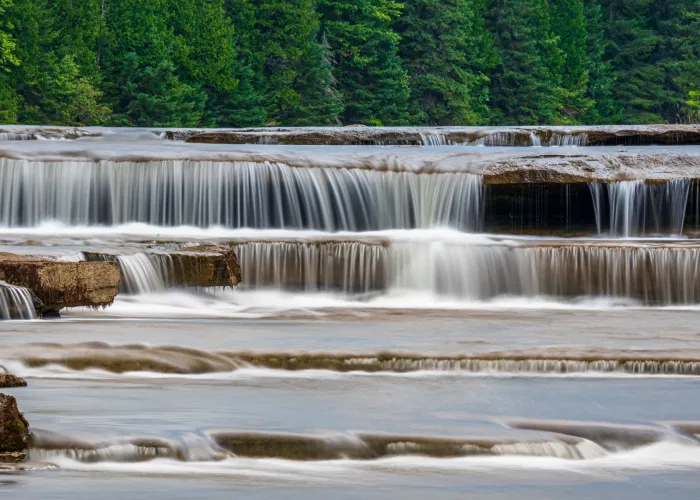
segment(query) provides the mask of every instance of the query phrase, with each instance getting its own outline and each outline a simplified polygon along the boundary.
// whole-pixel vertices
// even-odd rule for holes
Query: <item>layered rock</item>
[[[236,286],[242,281],[241,268],[238,258],[234,249],[230,247],[218,245],[202,245],[193,247],[185,247],[183,250],[169,254],[173,257],[173,281],[183,286],[205,287],[210,286]]]
[[[9,462],[22,461],[25,457],[29,439],[29,424],[18,409],[16,399],[12,396],[0,393],[0,462],[11,461]]]
[[[6,373],[4,374],[0,374],[0,388],[6,388],[27,387],[27,382],[20,377],[10,374]]]
[[[106,262],[68,262],[56,261],[45,258],[32,257],[6,253],[0,253],[0,280],[29,289],[37,299],[35,305],[39,314],[43,315],[55,312],[63,308],[80,306],[99,307],[111,305],[119,290],[120,275],[118,266],[114,263]]]

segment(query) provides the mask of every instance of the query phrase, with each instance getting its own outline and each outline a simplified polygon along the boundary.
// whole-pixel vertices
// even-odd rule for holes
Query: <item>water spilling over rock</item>
[[[35,319],[37,316],[34,301],[30,291],[26,288],[12,285],[0,280],[0,319]]]

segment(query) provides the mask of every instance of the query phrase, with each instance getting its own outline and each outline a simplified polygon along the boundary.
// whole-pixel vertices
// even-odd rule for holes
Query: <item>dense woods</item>
[[[78,0],[0,0],[0,123],[84,125],[219,127],[286,125],[292,126],[357,124],[394,125],[579,124],[697,122],[700,114],[700,0]]]

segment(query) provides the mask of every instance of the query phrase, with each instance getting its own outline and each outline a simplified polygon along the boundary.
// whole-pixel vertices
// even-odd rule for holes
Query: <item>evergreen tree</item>
[[[242,113],[251,114],[249,107],[251,96],[241,96],[241,92],[252,93],[252,74],[241,60],[235,44],[234,31],[223,0],[172,0],[172,23],[176,45],[175,58],[179,72],[185,82],[193,86],[200,86],[208,96],[204,119],[205,125],[216,126],[237,125],[235,115]]]
[[[326,36],[331,49],[334,63],[334,75],[339,84],[345,106],[343,117],[344,123],[360,123],[378,125],[396,125],[405,124],[409,121],[408,106],[410,94],[409,79],[398,53],[399,37],[392,29],[392,23],[399,15],[401,5],[393,0],[319,0],[318,6],[322,22],[322,32]]]
[[[329,63],[319,39],[319,19],[312,0],[261,0],[254,3],[254,31],[248,34],[252,49],[260,53],[256,57],[258,80],[264,87],[263,100],[269,125],[302,125],[311,123],[325,125],[336,123],[343,106],[334,90]]]
[[[115,113],[115,124],[145,126],[199,126],[202,121],[207,95],[197,87],[183,82],[176,73],[173,54],[177,42],[169,25],[168,0],[109,0],[106,9],[106,24],[109,31],[102,58],[106,85],[106,93]]]
[[[614,80],[612,64],[606,57],[607,50],[610,42],[607,36],[603,14],[603,10],[598,0],[586,0],[585,9],[587,32],[587,55],[585,62],[589,79],[586,95],[592,102],[592,106],[585,112],[582,121],[588,124],[607,124],[619,122],[622,111],[614,97]]]
[[[17,95],[10,77],[10,71],[20,64],[15,54],[16,43],[11,33],[13,26],[6,11],[12,4],[11,0],[0,0],[0,122],[8,123],[12,123],[16,122],[19,111],[19,96]]]
[[[584,0],[550,0],[552,8],[552,19],[557,21],[552,23],[553,31],[559,39],[558,43],[563,59],[561,74],[562,102],[562,116],[564,121],[574,123],[580,122],[587,111],[593,105],[593,101],[586,96],[589,80],[587,57],[587,46],[588,36]]]
[[[400,52],[404,67],[410,75],[411,93],[411,115],[421,122],[434,125],[470,125],[486,123],[489,115],[488,98],[489,71],[496,63],[492,37],[486,29],[484,20],[485,0],[413,0],[406,3],[403,11],[394,28],[401,37]]]
[[[615,82],[614,93],[617,104],[622,110],[621,122],[626,123],[663,123],[661,102],[664,98],[664,76],[662,67],[652,61],[660,39],[658,35],[650,26],[650,13],[652,0],[602,0],[601,4],[605,10],[606,20],[606,32],[610,38],[607,55],[613,66]]]
[[[562,103],[561,79],[562,59],[557,37],[553,34],[550,24],[550,10],[547,0],[492,0],[489,15],[489,26],[495,38],[501,61],[492,76],[491,99],[495,121],[506,125],[545,124],[558,122]]]

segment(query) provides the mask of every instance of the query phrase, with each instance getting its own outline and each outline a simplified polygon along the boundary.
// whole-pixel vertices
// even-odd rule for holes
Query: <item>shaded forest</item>
[[[474,125],[695,123],[700,118],[700,0],[37,0],[0,0],[0,123],[75,125],[216,127],[342,125]]]

